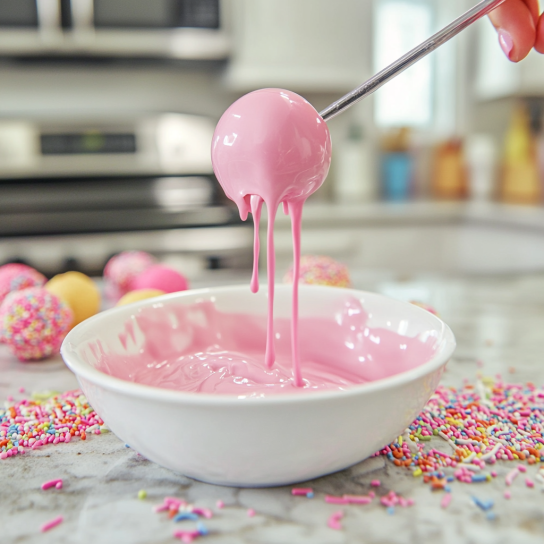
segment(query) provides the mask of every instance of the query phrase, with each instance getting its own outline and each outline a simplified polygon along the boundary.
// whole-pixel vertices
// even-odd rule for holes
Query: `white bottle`
[[[333,188],[333,197],[336,202],[353,204],[371,201],[376,198],[376,186],[372,160],[372,156],[370,144],[363,136],[363,131],[360,125],[353,124],[349,127],[348,135],[333,151],[334,155],[335,181]]]
[[[469,191],[470,199],[474,201],[490,201],[493,197],[496,190],[497,162],[498,156],[497,145],[492,136],[481,134],[475,134],[470,136],[466,139],[465,150],[465,155],[467,162],[469,178]]]

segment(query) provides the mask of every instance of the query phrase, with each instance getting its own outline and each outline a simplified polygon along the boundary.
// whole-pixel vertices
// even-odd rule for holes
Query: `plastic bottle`
[[[352,124],[349,129],[347,137],[336,150],[335,163],[335,183],[333,187],[334,201],[341,203],[359,203],[374,200],[376,196],[375,182],[372,164],[372,155],[369,142],[364,138],[363,129],[360,125]]]

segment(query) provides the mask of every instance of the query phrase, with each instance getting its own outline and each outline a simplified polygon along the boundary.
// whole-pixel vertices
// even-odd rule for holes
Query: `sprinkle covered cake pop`
[[[104,278],[106,285],[106,292],[110,298],[117,299],[128,292],[134,289],[132,283],[136,277],[158,261],[150,254],[143,251],[125,251],[116,255],[109,260],[104,269]]]
[[[14,263],[10,263],[0,267],[0,305],[8,293],[31,287],[41,287],[47,282],[46,278],[38,271],[24,264]]]
[[[317,285],[322,285],[340,287],[346,288],[351,286],[349,272],[347,266],[327,256],[320,256],[306,255],[301,257],[300,264],[300,274],[299,283]],[[293,272],[292,267],[286,274],[284,278],[285,283],[293,283]]]
[[[73,312],[64,301],[44,288],[40,287],[33,287],[10,293],[5,299],[0,307],[0,341],[6,344],[14,355],[21,361],[36,360],[42,359],[58,353],[60,346],[70,327],[73,319]]]

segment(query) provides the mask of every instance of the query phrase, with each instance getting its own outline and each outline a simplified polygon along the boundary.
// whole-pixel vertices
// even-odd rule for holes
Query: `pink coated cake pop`
[[[188,281],[181,273],[167,266],[159,264],[154,264],[137,276],[132,283],[134,290],[149,289],[154,289],[162,291],[165,293],[171,293],[181,291],[188,289]]]
[[[320,256],[306,255],[301,257],[300,264],[300,268],[299,283],[317,285],[331,286],[349,288],[351,284],[348,268],[343,264],[327,256]],[[293,272],[292,267],[286,274],[284,278],[285,283],[293,283]]]
[[[47,281],[45,277],[38,271],[24,264],[14,263],[10,263],[0,267],[0,305],[8,293],[31,287],[42,287]]]
[[[10,293],[0,307],[0,341],[7,344],[12,353],[21,361],[36,360],[42,359],[57,353],[63,340],[70,328],[73,318],[73,312],[60,298],[41,287],[33,287]]]
[[[133,289],[133,282],[136,277],[158,261],[150,254],[143,251],[123,251],[110,259],[106,265],[103,272],[107,294],[110,298],[117,299]]]
[[[227,196],[237,204],[242,220],[252,211],[255,227],[254,250],[254,265],[251,287],[252,292],[258,291],[258,272],[257,267],[259,250],[258,227],[262,204],[266,204],[268,211],[267,258],[268,288],[268,318],[265,360],[269,368],[275,361],[273,318],[275,263],[273,231],[275,215],[280,204],[291,217],[293,233],[294,261],[294,275],[298,277],[302,207],[306,199],[321,186],[329,170],[331,157],[331,143],[329,130],[324,120],[308,101],[295,93],[280,89],[262,89],[245,95],[228,108],[217,125],[212,142],[212,161],[215,173]],[[293,368],[297,385],[302,385],[297,350],[298,280],[293,290],[292,332],[293,344]]]

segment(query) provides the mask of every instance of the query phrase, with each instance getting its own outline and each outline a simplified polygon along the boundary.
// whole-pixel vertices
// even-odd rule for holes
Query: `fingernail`
[[[510,54],[513,48],[513,41],[511,35],[506,31],[501,28],[498,32],[499,43],[503,51],[508,58],[510,58]]]

